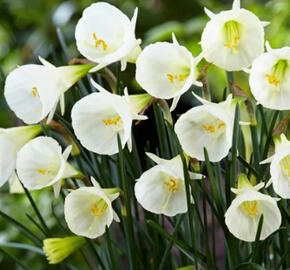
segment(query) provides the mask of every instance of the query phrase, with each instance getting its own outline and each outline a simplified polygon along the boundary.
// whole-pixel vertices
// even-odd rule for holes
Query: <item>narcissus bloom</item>
[[[274,138],[275,146],[275,154],[266,160],[261,162],[261,164],[271,162],[270,169],[271,178],[270,180],[273,184],[274,191],[280,196],[285,199],[290,199],[290,141],[288,141],[285,135],[281,134],[280,138]]]
[[[136,62],[136,79],[140,86],[151,95],[157,98],[166,99],[174,99],[170,110],[174,110],[180,97],[194,84],[198,86],[202,86],[202,83],[196,81],[197,74],[196,71],[196,66],[201,59],[201,56],[194,58],[190,52],[183,46],[179,45],[173,34],[173,43],[165,42],[157,42],[146,47],[139,56]]]
[[[34,139],[27,143],[17,154],[16,167],[19,179],[28,190],[36,190],[53,185],[56,197],[58,195],[61,187],[61,180],[66,178],[75,177],[82,177],[82,174],[67,162],[68,157],[71,151],[71,146],[68,146],[63,153],[61,147],[57,141],[50,137],[42,137],[42,136]]]
[[[225,11],[215,14],[205,8],[206,13],[211,19],[207,24],[202,34],[201,40],[201,44],[204,57],[207,61],[212,63],[228,71],[234,71],[241,70],[250,66],[255,58],[259,56],[264,50],[264,31],[263,27],[267,25],[268,23],[260,21],[256,15],[249,11],[240,7],[240,0],[234,0],[232,10]]]
[[[83,146],[89,150],[99,154],[112,155],[118,152],[118,143],[117,138],[119,133],[122,146],[123,148],[127,142],[130,150],[131,146],[131,130],[133,119],[144,120],[148,117],[136,114],[140,111],[150,102],[151,98],[148,94],[132,95],[121,96],[110,93],[97,84],[93,84],[102,92],[97,93],[93,93],[79,100],[72,108],[72,123],[74,131]]]
[[[232,140],[234,113],[234,107],[232,104],[232,98],[230,94],[226,101],[218,103],[219,104],[209,102],[196,96],[203,104],[203,105],[195,107],[180,116],[175,125],[175,130],[183,150],[190,156],[203,161],[205,160],[204,155],[204,147],[207,149],[210,161],[214,162],[218,162],[227,155],[231,146]]]
[[[0,128],[0,187],[10,179],[14,181],[16,177],[15,177],[14,173],[16,161],[16,157],[17,153],[22,147],[24,145],[30,140],[36,136],[41,132],[41,127],[38,125],[34,126],[28,126],[9,128],[6,129]]]
[[[143,173],[135,185],[135,195],[138,201],[145,210],[158,214],[163,214],[169,216],[174,216],[177,214],[187,212],[187,205],[185,188],[184,179],[183,166],[181,158],[179,155],[170,160],[162,159],[151,153],[146,153],[157,165]],[[191,179],[201,179],[202,175],[190,172],[189,172]],[[191,196],[191,200],[193,204],[193,199]]]
[[[64,209],[65,218],[69,228],[74,234],[90,238],[95,238],[101,236],[105,231],[106,226],[109,227],[113,220],[119,222],[119,218],[112,208],[112,203],[119,195],[119,190],[115,188],[109,189],[102,189],[96,181],[93,178],[92,181],[94,183],[94,187],[82,187],[78,189],[73,191],[65,198]]]
[[[263,223],[260,238],[260,240],[263,240],[280,227],[281,221],[281,215],[276,201],[280,200],[258,192],[265,184],[261,183],[253,187],[244,175],[241,175],[239,179],[239,189],[231,189],[237,196],[232,202],[225,214],[225,222],[230,232],[236,237],[244,241],[251,242],[255,241],[258,226],[261,215],[263,215]]]
[[[137,17],[137,10],[136,8],[134,14],[130,22],[127,16],[114,6],[104,2],[99,2],[93,4],[84,10],[82,17],[78,22],[75,32],[75,36],[78,50],[84,56],[91,61],[100,64],[91,70],[93,72],[115,62],[121,61],[123,71],[126,67],[127,61],[134,62],[138,54],[141,50],[139,46],[141,40],[136,40],[135,33],[135,29]]]
[[[268,51],[258,57],[253,63],[250,73],[249,84],[250,82],[251,91],[258,102],[262,104],[263,106],[271,109],[280,110],[290,110],[290,91],[289,87],[290,83],[290,47],[285,47],[278,49],[271,49],[270,45],[267,42],[266,45]]]
[[[17,117],[27,124],[33,124],[39,122],[49,115],[49,120],[52,119],[54,113],[59,100],[61,100],[61,104],[62,114],[64,111],[64,93],[75,83],[86,74],[94,66],[90,64],[70,66],[56,67],[41,58],[43,65],[30,64],[21,66],[12,71],[6,78],[4,94],[9,107],[13,110]]]
[[[86,242],[84,238],[83,237],[75,236],[70,236],[72,237],[58,238],[48,238],[43,240],[43,252],[44,250],[46,256],[49,263],[50,264],[55,264],[59,263],[69,256],[84,245]]]

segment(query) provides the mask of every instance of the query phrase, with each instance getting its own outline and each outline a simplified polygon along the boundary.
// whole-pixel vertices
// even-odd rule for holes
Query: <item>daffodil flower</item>
[[[261,215],[263,215],[263,222],[260,236],[260,240],[263,240],[280,227],[281,221],[281,214],[277,205],[277,200],[280,200],[267,195],[265,195],[258,191],[265,185],[261,183],[253,187],[245,175],[240,175],[238,189],[231,189],[237,195],[225,213],[225,222],[230,232],[236,237],[244,241],[251,242],[255,241],[259,222]]]
[[[75,177],[83,177],[83,175],[71,165],[67,161],[68,158],[71,151],[71,146],[68,146],[63,153],[61,147],[57,141],[50,137],[45,137],[41,136],[30,141],[17,153],[16,168],[19,179],[28,190],[35,190],[54,185],[54,190],[55,196],[58,196],[61,188],[61,181],[66,178]]]
[[[151,95],[157,98],[166,99],[173,99],[171,107],[171,111],[175,109],[180,97],[194,84],[198,86],[202,86],[202,83],[196,81],[197,74],[196,71],[196,66],[202,57],[201,55],[195,58],[193,56],[184,46],[179,45],[173,33],[173,43],[165,42],[157,42],[146,47],[138,57],[136,63],[136,79],[140,86]]]
[[[113,220],[119,222],[119,218],[112,208],[112,203],[119,195],[119,190],[115,188],[107,189],[102,189],[98,183],[92,178],[92,181],[94,185],[93,187],[82,187],[78,189],[73,191],[65,198],[64,209],[65,218],[69,228],[74,234],[82,236],[89,238],[96,238],[104,234],[105,230],[107,226],[109,227]]]
[[[275,192],[280,196],[285,199],[290,199],[290,142],[283,133],[279,138],[274,138],[275,146],[275,154],[269,158],[261,162],[260,164],[271,163],[270,167],[270,171],[271,177],[269,184],[273,183],[273,187]]]
[[[203,31],[201,39],[201,44],[204,57],[207,61],[212,63],[228,71],[237,71],[250,66],[255,58],[264,52],[264,26],[269,24],[266,22],[261,22],[256,15],[249,11],[240,7],[240,0],[234,0],[232,9],[215,14],[207,9],[205,9],[206,14],[210,17],[210,19]]]
[[[272,49],[268,43],[266,43],[267,52],[259,56],[253,63],[250,73],[249,84],[250,82],[251,91],[257,101],[265,107],[272,109],[279,110],[290,110],[290,91],[289,87],[290,83],[290,47],[285,47],[278,49]]]
[[[7,77],[5,84],[5,89],[4,94],[9,107],[13,110],[17,117],[27,124],[33,124],[39,122],[49,115],[48,122],[52,119],[58,102],[60,101],[62,115],[64,112],[64,93],[75,83],[86,74],[94,66],[90,64],[70,66],[55,67],[44,59],[40,58],[43,65],[30,64],[21,66],[12,71]]]
[[[175,131],[183,149],[189,156],[204,161],[204,148],[207,149],[210,161],[217,162],[224,158],[228,153],[232,143],[233,124],[234,116],[234,108],[231,95],[229,95],[226,101],[218,103],[219,104],[209,102],[195,95],[203,104],[203,105],[195,107],[180,116],[175,125]]]
[[[146,153],[148,157],[152,159],[157,165],[143,173],[135,185],[135,195],[138,201],[142,206],[146,210],[156,214],[163,214],[169,216],[174,216],[178,214],[187,212],[187,207],[184,177],[183,166],[181,158],[179,155],[170,160],[162,159],[151,153]],[[189,172],[191,179],[201,179],[203,175]],[[192,196],[190,201],[194,203]]]
[[[28,126],[9,128],[6,129],[0,128],[0,187],[10,179],[12,184],[18,180],[14,173],[15,169],[16,159],[17,152],[30,140],[36,136],[40,133],[42,129],[38,124],[34,126]]]
[[[78,22],[76,27],[75,34],[78,51],[89,60],[99,64],[90,71],[92,72],[96,71],[112,63],[121,61],[121,69],[125,70],[127,61],[131,62],[135,62],[136,58],[141,50],[139,45],[142,41],[136,40],[135,33],[135,29],[137,17],[137,7],[130,22],[127,16],[114,6],[104,2],[99,2],[93,4],[84,10],[82,17]]]
[[[84,238],[83,237],[75,236],[69,236],[71,237],[59,238],[47,238],[43,240],[43,250],[46,256],[49,263],[50,264],[58,264],[84,245],[86,242]]]
[[[99,85],[92,81],[95,86],[100,92],[91,94],[78,101],[72,108],[72,123],[75,134],[85,148],[96,153],[106,155],[112,155],[118,152],[118,142],[117,138],[119,133],[122,146],[124,148],[127,142],[130,151],[131,148],[131,129],[133,120],[143,120],[148,118],[142,115],[137,114],[150,102],[151,98],[148,94],[133,95],[129,96],[125,88],[125,96],[121,96],[110,93]]]

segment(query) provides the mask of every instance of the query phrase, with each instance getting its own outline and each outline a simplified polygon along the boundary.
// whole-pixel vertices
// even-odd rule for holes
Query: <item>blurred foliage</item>
[[[68,61],[63,55],[56,31],[58,26],[66,39],[71,57],[80,57],[74,42],[74,31],[77,21],[80,17],[83,9],[95,1],[88,0],[0,0],[0,85],[1,89],[0,100],[0,127],[8,127],[19,124],[12,113],[8,109],[3,97],[3,92],[5,76],[18,65],[29,63],[38,63],[38,55],[50,60],[57,65],[65,65]],[[200,51],[199,43],[202,30],[208,20],[203,11],[204,6],[215,12],[230,8],[232,1],[201,0],[112,0],[108,2],[118,7],[131,17],[135,7],[139,6],[139,14],[137,24],[137,37],[143,39],[143,45],[158,41],[171,39],[171,32],[175,33],[181,44],[185,45],[196,56]],[[242,6],[252,11],[262,20],[272,22],[265,30],[266,38],[274,48],[290,45],[290,0],[282,0],[261,1],[256,0],[241,0]],[[34,217],[31,207],[26,197],[22,195],[9,195],[7,186],[1,189],[1,211],[8,213],[40,234],[37,228],[32,226],[27,217],[26,213]],[[61,225],[59,220],[52,215],[52,191],[46,190],[32,193],[48,224],[61,236]],[[32,269],[43,269],[45,257],[20,249],[5,247],[4,249],[18,258]],[[217,92],[213,93],[214,99],[220,99],[226,86],[225,75],[224,71],[212,65],[209,69],[209,85]],[[0,218],[0,248],[2,242],[17,242],[30,244],[12,225]],[[138,91],[139,87],[134,79],[134,65],[129,65],[128,72],[121,75],[125,84],[130,86],[131,91]],[[0,252],[0,269],[22,269],[19,265],[15,264],[12,259]],[[247,74],[241,72],[236,75],[236,81],[243,88],[249,91],[247,79]],[[55,216],[62,215],[62,203],[60,202],[55,210]],[[64,269],[60,266],[53,267],[47,266],[47,269]],[[188,95],[184,95],[183,102],[191,100]],[[76,265],[74,266],[79,269],[86,269],[84,265],[80,268]],[[205,64],[204,60],[201,65]]]

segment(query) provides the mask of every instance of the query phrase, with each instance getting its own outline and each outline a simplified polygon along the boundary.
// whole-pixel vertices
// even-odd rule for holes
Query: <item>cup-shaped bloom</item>
[[[82,187],[78,189],[73,191],[66,197],[64,205],[64,210],[65,218],[69,228],[74,234],[82,236],[89,238],[95,238],[101,236],[105,231],[107,225],[109,227],[113,220],[113,219],[119,223],[119,219],[112,207],[112,203],[119,195],[118,190],[114,188],[110,189],[102,189],[96,181],[92,179],[94,186],[92,187]]]
[[[41,127],[37,125],[35,126],[28,126],[9,128],[6,129],[0,128],[0,187],[10,179],[15,178],[14,171],[15,170],[16,158],[17,153],[21,148],[24,145],[31,139],[37,135],[41,132]]]
[[[285,199],[290,199],[290,141],[288,141],[285,135],[281,134],[280,138],[275,138],[275,154],[261,163],[262,164],[266,163],[271,162],[270,168],[270,172],[271,176],[270,183],[273,183],[274,192]]]
[[[225,222],[230,232],[236,237],[244,241],[251,242],[255,241],[259,222],[262,214],[263,216],[263,222],[260,236],[260,240],[263,240],[280,227],[281,221],[281,214],[277,205],[277,199],[257,191],[264,186],[264,182],[254,186],[248,183],[246,185],[238,189],[232,189],[233,192],[237,194],[236,198],[232,202],[225,214]]]
[[[201,86],[196,80],[197,75],[196,70],[196,64],[200,61],[201,57],[194,58],[190,52],[183,46],[179,45],[173,34],[173,43],[165,42],[159,42],[146,46],[137,59],[136,64],[136,79],[142,88],[151,95],[157,98],[168,99],[174,98],[171,108],[172,111],[175,108],[180,97],[185,92],[194,84]]]
[[[143,120],[147,118],[137,114],[152,98],[146,94],[128,96],[130,95],[121,96],[110,93],[96,84],[95,85],[101,92],[91,94],[78,101],[72,108],[72,123],[75,134],[83,146],[89,150],[99,154],[112,155],[118,152],[118,142],[117,137],[120,136],[120,140],[123,148],[127,142],[130,150],[131,144],[131,134],[132,120],[137,119]]]
[[[62,112],[64,112],[64,92],[68,89],[91,69],[94,65],[81,65],[71,66],[55,67],[43,59],[40,59],[44,65],[29,64],[21,66],[12,71],[7,77],[5,84],[5,89],[4,94],[7,102],[12,111],[15,113],[17,117],[27,124],[37,123],[50,114],[50,120],[53,115],[59,100],[61,99]]]
[[[28,190],[35,190],[54,185],[55,196],[58,196],[61,186],[61,180],[72,177],[82,177],[82,174],[66,161],[71,151],[71,146],[68,146],[63,153],[61,147],[57,141],[50,137],[45,137],[41,136],[30,141],[17,153],[16,168],[19,179]]]
[[[232,105],[232,99],[230,95],[225,102],[215,103],[208,102],[199,98],[204,104],[193,108],[180,116],[175,125],[175,131],[183,149],[188,155],[199,160],[205,161],[204,152],[204,148],[207,149],[210,161],[214,162],[218,162],[227,155],[231,146],[232,142],[234,108]]]
[[[261,55],[254,61],[250,72],[250,76],[249,81],[252,93],[258,102],[262,104],[263,106],[271,109],[280,110],[290,110],[290,91],[289,87],[290,83],[290,47],[285,47],[278,49],[271,49],[268,43],[266,46],[268,51]]]
[[[137,41],[135,35],[135,28],[137,16],[137,8],[135,11],[131,22],[128,17],[117,8],[105,2],[99,2],[91,5],[84,10],[82,17],[77,24],[75,32],[76,43],[78,49],[81,54],[91,61],[100,64],[91,71],[95,71],[114,62],[121,61],[123,70],[125,69],[127,60],[132,61],[131,56],[136,51],[141,50],[139,46],[140,41]]]
[[[207,61],[212,63],[228,71],[234,71],[241,70],[250,66],[255,58],[259,56],[264,50],[264,26],[268,24],[265,22],[261,22],[256,15],[249,11],[240,7],[240,0],[234,0],[233,7],[231,10],[223,11],[217,14],[215,14],[205,8],[205,10],[210,19],[203,31],[201,39],[201,44],[204,57]]]
[[[178,214],[187,212],[187,206],[185,186],[184,178],[183,165],[181,158],[179,155],[170,160],[162,159],[151,153],[146,153],[157,165],[146,171],[140,177],[135,185],[135,195],[138,201],[142,206],[145,209],[156,214],[163,214],[169,216],[174,216]],[[202,175],[189,172],[192,179],[201,179]],[[192,196],[190,201],[194,203]]]
[[[70,236],[72,237],[58,238],[48,238],[43,240],[43,252],[44,250],[46,256],[49,263],[50,264],[55,264],[59,263],[69,256],[84,245],[86,242],[84,238],[83,237],[75,236]]]

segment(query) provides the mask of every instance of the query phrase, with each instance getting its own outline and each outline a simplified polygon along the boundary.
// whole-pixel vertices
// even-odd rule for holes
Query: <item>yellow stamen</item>
[[[211,133],[215,133],[225,127],[227,125],[222,121],[219,122],[215,125],[210,125],[202,124],[202,128],[206,131],[210,132]]]
[[[32,87],[32,88],[31,92],[34,97],[38,96],[38,91],[37,87]]]
[[[278,87],[280,85],[281,81],[283,78],[285,74],[288,67],[288,61],[286,60],[281,59],[273,66],[272,70],[272,74],[266,74],[266,78],[268,79],[268,83],[273,85],[276,87]]]
[[[210,132],[213,133],[215,132],[215,127],[212,125],[207,125],[203,124],[202,126],[204,130],[205,128],[205,130]]]
[[[169,73],[168,72],[167,77],[170,82],[170,83],[174,83],[176,81],[182,82],[185,81],[186,77],[186,75],[184,74],[180,74],[178,75]]]
[[[176,192],[178,190],[178,186],[177,179],[173,178],[169,178],[171,179],[169,181],[165,181],[164,183],[167,187],[169,192]]]
[[[117,125],[121,119],[121,117],[119,116],[116,117],[111,119],[102,119],[102,122],[106,125]]]
[[[97,47],[101,45],[102,46],[104,51],[107,50],[107,46],[108,47],[106,42],[104,40],[100,39],[98,39],[96,34],[97,33],[93,32],[93,38],[95,41],[95,48],[99,48]]]
[[[41,168],[37,170],[39,174],[46,175],[51,173],[51,171],[49,170],[43,169]]]
[[[290,155],[287,155],[287,156],[283,158],[280,162],[281,167],[284,174],[284,175],[290,179]]]
[[[258,212],[257,205],[258,207],[258,202],[256,201],[246,201],[244,202],[243,202],[242,206],[244,210],[246,210],[249,215],[253,217],[257,216]]]
[[[98,203],[94,203],[92,207],[91,208],[91,213],[95,216],[97,217],[102,215],[106,209],[107,208],[107,204],[102,198]]]
[[[225,47],[228,48],[232,49],[235,54],[239,53],[238,52],[238,46],[240,39],[240,24],[237,22],[232,20],[230,21],[229,21],[224,24],[225,38],[226,42],[224,44]]]

